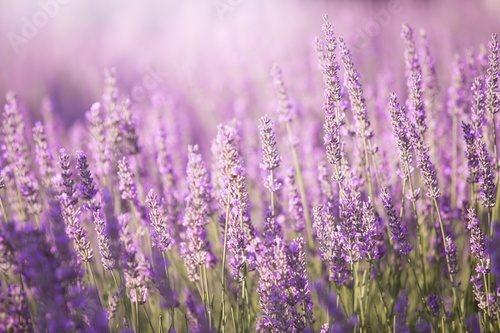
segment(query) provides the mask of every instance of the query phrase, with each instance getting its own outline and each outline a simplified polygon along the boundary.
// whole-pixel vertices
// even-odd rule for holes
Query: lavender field
[[[494,0],[381,1],[217,0],[184,2],[173,0],[122,1],[32,0],[0,3],[0,220],[0,332],[386,332],[500,332],[500,161],[499,157],[500,65],[499,54],[500,4]]]

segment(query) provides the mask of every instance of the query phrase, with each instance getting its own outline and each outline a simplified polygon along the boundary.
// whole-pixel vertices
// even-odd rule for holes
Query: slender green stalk
[[[4,222],[7,223],[8,221],[8,216],[4,205],[3,202],[2,198],[0,198],[0,208],[2,212],[2,215],[4,219]]]
[[[271,215],[274,216],[275,212],[275,195],[273,189],[270,189],[270,193],[271,209]],[[274,184],[274,175],[273,170],[270,170],[270,183],[273,184]]]
[[[224,236],[223,253],[222,257],[221,278],[221,286],[222,284],[221,293],[221,312],[219,322],[219,328],[221,332],[225,332],[225,322],[226,318],[225,311],[226,310],[225,305],[225,269],[227,250],[227,242],[228,228],[230,209],[230,205],[229,202],[226,206],[226,214],[224,228]]]
[[[145,305],[143,308],[143,309],[147,319],[152,332],[154,333],[155,332],[154,327],[153,325],[147,309]]]
[[[436,198],[433,198],[432,201],[437,214],[438,219],[440,227],[441,234],[443,245],[445,252],[445,256],[448,270],[448,274],[450,282],[452,286],[453,300],[454,306],[457,308],[461,327],[464,325],[460,306],[456,292],[456,288],[453,276],[451,273],[450,258],[449,260],[448,249],[446,243],[446,238],[443,224],[439,207]]]
[[[452,119],[452,168],[451,191],[451,204],[452,208],[456,208],[456,191],[457,185],[458,163],[458,117],[457,112],[453,112]]]
[[[422,268],[423,281],[424,285],[424,289],[426,289],[426,271],[424,259],[424,245],[420,229],[419,217],[416,205],[416,201],[414,197],[414,189],[410,171],[408,164],[405,168],[406,178],[408,181],[411,194],[411,202],[413,211],[416,221],[417,234],[418,242],[418,253],[420,261]],[[405,195],[403,192],[403,196]]]
[[[309,210],[305,189],[300,162],[296,148],[293,144],[293,135],[290,121],[288,122],[286,124],[286,129],[289,141],[291,146],[291,150],[295,171],[302,204],[303,206],[306,225],[305,226],[307,241],[311,248],[313,243],[312,233],[312,229]]]
[[[135,290],[136,297],[133,303],[135,316],[135,322],[136,332],[140,333],[140,326],[139,311],[138,296],[138,292],[139,291]]]
[[[159,333],[164,333],[163,327],[162,314],[160,314],[159,317]]]

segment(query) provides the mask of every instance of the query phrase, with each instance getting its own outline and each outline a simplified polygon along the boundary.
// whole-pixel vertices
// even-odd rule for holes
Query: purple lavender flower
[[[231,255],[230,262],[233,269],[233,275],[239,276],[246,262],[250,264],[254,261],[254,252],[251,245],[254,241],[254,230],[248,215],[248,194],[246,186],[246,175],[240,151],[240,146],[238,133],[234,127],[227,125],[219,125],[216,140],[216,150],[220,155],[218,156],[217,173],[219,185],[219,202],[221,209],[229,213],[228,220],[228,240],[227,247]]]
[[[358,323],[358,318],[354,315],[350,317],[343,312],[341,307],[337,300],[338,299],[336,294],[330,291],[327,284],[320,280],[314,284],[314,289],[318,297],[318,301],[320,308],[325,309],[332,320],[331,326],[324,324],[322,328],[326,330],[325,332],[332,333],[337,333],[350,332],[354,331]]]
[[[266,115],[261,117],[259,123],[259,131],[262,149],[262,162],[259,167],[266,171],[266,176],[264,184],[267,189],[271,192],[275,192],[279,189],[281,184],[275,178],[273,171],[280,166],[281,157],[278,152],[273,121]]]
[[[257,269],[259,276],[259,284],[257,290],[259,297],[259,301],[261,312],[257,320],[256,330],[272,331],[273,329],[281,331],[287,331],[292,327],[293,323],[287,303],[287,296],[286,292],[287,282],[287,263],[285,249],[282,238],[275,238],[269,246],[265,248],[258,260]]]
[[[271,73],[273,78],[273,82],[277,99],[278,99],[278,107],[277,111],[279,116],[279,121],[283,123],[291,122],[296,116],[294,107],[290,100],[288,93],[283,80],[281,68],[277,64],[273,65]]]
[[[195,282],[199,280],[199,270],[201,266],[206,266],[208,258],[212,257],[211,252],[206,233],[206,226],[209,222],[210,205],[211,195],[208,174],[205,165],[199,152],[198,146],[189,146],[188,151],[187,182],[189,191],[183,223],[185,227],[185,232],[183,248],[184,261],[191,281]]]
[[[157,247],[161,251],[165,251],[169,249],[172,243],[172,239],[168,224],[162,207],[160,201],[158,197],[155,193],[153,189],[151,189],[147,196],[146,202],[149,209],[149,221],[151,225],[151,231],[153,243],[153,246]]]
[[[458,268],[457,251],[456,245],[451,236],[447,235],[445,238],[445,257],[447,258],[448,266],[447,264],[448,271],[451,276],[455,276],[458,272]]]
[[[203,303],[197,300],[196,296],[189,291],[188,290],[185,302],[187,309],[186,315],[189,328],[189,332],[200,333],[211,332]]]
[[[72,177],[71,162],[69,154],[63,149],[60,149],[59,164],[61,170],[60,199],[63,219],[66,226],[66,232],[68,236],[73,242],[76,251],[80,259],[84,262],[89,262],[93,255],[93,252],[85,230],[82,225],[80,219],[80,207],[77,206],[78,198],[76,194],[74,182]]]
[[[345,251],[344,244],[346,237],[334,220],[334,217],[327,211],[321,207],[315,207],[313,210],[313,216],[314,220],[313,227],[318,243],[318,248],[320,257],[326,265],[329,271],[329,279],[340,285],[344,284],[350,277],[350,270]]]
[[[339,115],[341,98],[341,87],[338,72],[340,67],[336,59],[336,55],[337,41],[333,31],[333,28],[326,15],[323,18],[323,24],[322,28],[324,36],[324,40],[316,39],[316,48],[318,55],[320,65],[323,75],[323,79],[325,86],[323,109],[325,114]]]
[[[407,175],[407,170],[411,170],[412,158],[412,146],[410,133],[408,127],[409,121],[405,112],[398,102],[396,94],[392,93],[390,97],[389,110],[392,122],[392,126],[394,135],[397,141],[397,144],[402,171],[406,179]]]
[[[35,158],[39,168],[40,175],[42,179],[42,183],[46,188],[50,189],[53,185],[52,183],[54,175],[53,157],[48,144],[46,134],[43,125],[38,121],[33,128],[33,139],[35,143]]]
[[[314,321],[313,312],[313,306],[306,268],[306,261],[304,247],[304,239],[300,237],[286,246],[285,250],[286,260],[287,260],[288,297],[287,302],[291,309],[290,310],[294,329],[300,332],[308,331],[311,330]]]
[[[470,207],[467,211],[467,228],[471,234],[470,239],[470,243],[471,253],[477,261],[477,263],[475,267],[475,271],[479,274],[483,275],[488,273],[490,270],[490,260],[486,250],[486,243],[485,238],[481,230],[480,226],[480,222],[476,215],[474,208]]]
[[[170,193],[174,193],[176,185],[176,178],[174,170],[172,154],[169,151],[167,141],[168,143],[168,138],[167,134],[166,129],[162,127],[156,141],[157,150],[156,163],[160,174],[160,178],[163,188],[164,194]]]
[[[261,166],[264,170],[271,171],[279,167],[281,159],[278,152],[277,148],[277,144],[274,129],[274,125],[271,119],[266,115],[261,117],[259,123],[259,130],[262,147],[263,162],[262,162]]]
[[[118,168],[119,188],[122,199],[130,201],[134,205],[136,205],[138,201],[136,185],[134,181],[134,176],[132,172],[127,158],[124,157],[118,161]]]
[[[120,103],[119,107],[121,110],[120,114],[121,116],[120,132],[122,133],[124,145],[122,153],[126,155],[135,155],[139,154],[140,150],[136,128],[136,125],[133,119],[130,104],[130,100],[126,99]]]
[[[76,206],[78,202],[78,197],[76,193],[76,188],[72,170],[71,161],[71,157],[65,149],[60,149],[59,154],[59,166],[61,170],[61,183],[60,181],[58,192],[66,197],[67,201],[66,205]]]
[[[111,153],[106,141],[106,129],[102,113],[102,108],[100,103],[94,103],[86,114],[86,117],[89,124],[90,140],[89,148],[90,148],[93,154],[93,158],[96,163],[98,175],[104,177],[108,175],[111,169]]]
[[[485,100],[484,85],[484,81],[482,77],[476,77],[473,82],[471,86],[472,101],[471,106],[471,119],[474,129],[478,136],[483,136],[483,128],[485,121]]]
[[[169,271],[170,262],[163,255],[158,249],[154,248],[152,250],[152,264],[153,266],[152,275],[153,273],[152,280],[155,286],[158,291],[160,298],[160,306],[169,309],[171,309],[179,306],[179,294],[175,291],[175,287],[170,279],[170,274],[171,270]]]
[[[423,136],[427,129],[426,120],[426,115],[424,105],[422,90],[422,69],[420,65],[418,54],[413,36],[413,32],[412,28],[405,24],[402,29],[402,34],[405,44],[405,59],[407,83],[407,87],[409,94],[409,109],[415,120],[419,135]]]
[[[263,230],[261,236],[262,240],[262,244],[264,247],[271,246],[276,238],[283,239],[283,235],[281,226],[278,222],[275,216],[274,216],[269,213],[266,217],[264,224]]]
[[[17,99],[14,93],[8,92],[6,96],[7,103],[4,108],[2,132],[3,136],[3,146],[4,158],[10,165],[15,166],[22,156],[25,160],[26,159],[25,155],[27,151],[26,141],[24,139],[24,121],[19,111]]]
[[[149,263],[142,253],[140,253],[133,240],[129,227],[129,215],[120,215],[119,218],[120,228],[121,226],[120,240],[123,247],[123,260],[125,280],[125,284],[128,290],[129,296],[132,302],[137,302],[141,304],[147,302],[149,297],[151,281],[151,271]]]
[[[318,181],[321,192],[321,198],[320,202],[324,204],[328,204],[333,202],[334,198],[333,190],[332,185],[328,177],[329,175],[327,168],[327,164],[323,161],[318,164]]]
[[[50,202],[50,218],[53,224],[43,224],[51,227],[44,231],[34,229],[32,225],[28,224],[22,229],[12,224],[6,225],[6,232],[26,287],[30,290],[37,304],[37,319],[36,326],[39,331],[59,332],[77,330],[88,331],[90,324],[93,331],[108,332],[108,325],[102,309],[96,302],[96,294],[90,289],[85,289],[80,282],[82,274],[77,260],[71,248],[69,240],[62,229],[62,221],[61,212],[56,202]],[[47,237],[48,232],[54,237],[53,241],[49,241]]]
[[[108,308],[106,312],[106,314],[108,321],[112,320],[114,318],[119,306],[120,300],[118,295],[122,292],[119,290],[111,295],[108,302]]]
[[[41,212],[41,207],[38,196],[38,183],[30,171],[28,152],[28,147],[24,135],[25,124],[18,107],[16,96],[10,92],[6,94],[7,103],[4,108],[4,124],[2,128],[4,157],[13,174],[15,182],[18,192],[21,196],[18,203],[18,210],[21,215],[21,219],[26,220],[30,218],[37,220]]]
[[[467,103],[466,99],[467,91],[468,86],[467,86],[465,69],[464,64],[460,56],[457,54],[454,58],[452,64],[452,75],[451,84],[448,90],[448,109],[451,115],[455,115],[456,116],[462,113],[465,108]]]
[[[182,230],[181,231],[182,224],[177,222],[180,218],[181,211],[179,203],[178,184],[178,180],[176,172],[174,168],[174,160],[169,148],[172,144],[168,145],[171,140],[167,134],[166,129],[162,127],[156,141],[156,163],[160,176],[160,180],[163,192],[165,211],[165,216],[169,225],[173,225],[176,233],[175,240],[177,241]]]
[[[495,206],[496,200],[496,194],[495,173],[489,153],[485,142],[480,138],[476,142],[476,147],[478,156],[479,164],[479,184],[481,192],[481,197],[483,206],[487,208],[491,208]]]
[[[27,302],[26,294],[22,286],[18,284],[8,284],[5,294],[0,295],[0,300],[2,305],[0,305],[0,330],[7,332],[32,332],[32,324]]]
[[[345,41],[341,38],[339,43],[342,61],[346,78],[346,87],[348,92],[351,105],[356,121],[356,132],[360,138],[366,141],[373,137],[373,133],[367,113],[367,108],[359,75],[353,64],[351,52],[347,47]]]
[[[15,255],[17,263],[22,267],[21,273],[27,286],[29,287],[39,305],[37,310],[38,314],[37,328],[42,331],[66,331],[74,329],[75,325],[70,315],[66,302],[65,294],[67,287],[65,283],[71,276],[72,270],[65,272],[65,267],[60,267],[61,263],[55,256],[50,249],[50,245],[46,241],[44,234],[40,231],[32,229],[17,230],[11,225],[12,230],[8,230],[9,237],[9,241],[13,246],[15,250]]]
[[[408,301],[408,294],[406,290],[404,290],[399,293],[395,305],[395,332],[409,332],[409,330],[406,321],[407,321]]]
[[[439,296],[438,296],[434,294],[430,294],[427,298],[427,305],[430,311],[433,316],[437,317],[439,316],[440,308],[440,301],[441,303]]]
[[[345,163],[343,149],[343,145],[340,128],[344,123],[344,116],[341,106],[341,88],[338,75],[339,65],[336,59],[335,53],[337,46],[337,42],[333,32],[333,28],[325,15],[324,18],[323,30],[324,34],[324,41],[317,40],[316,46],[321,68],[323,73],[323,79],[325,86],[323,109],[325,115],[324,130],[324,141],[326,152],[328,162],[335,167],[335,172],[334,176],[337,182],[343,181]]]
[[[463,130],[466,149],[465,153],[466,157],[469,174],[467,181],[472,184],[476,183],[479,177],[478,172],[479,174],[479,158],[477,152],[477,136],[471,124],[463,122],[462,125],[462,130]]]
[[[80,185],[79,187],[80,197],[84,200],[86,205],[89,209],[94,211],[98,209],[98,204],[95,199],[95,197],[98,191],[97,190],[95,182],[89,167],[86,154],[82,151],[78,151],[76,154],[76,168],[79,172]]]
[[[489,62],[489,66],[487,70],[486,83],[486,99],[485,103],[487,111],[494,117],[500,110],[500,104],[498,94],[498,78],[500,74],[500,68],[498,51],[499,49],[498,42],[498,38],[497,34],[493,34],[490,41],[489,46],[489,54],[488,58]]]
[[[106,223],[101,215],[101,210],[100,208],[93,211],[92,214],[93,222],[95,229],[98,245],[99,252],[101,257],[101,261],[103,266],[106,270],[113,270],[116,266],[116,259],[114,254],[112,250],[111,243],[107,229]]]
[[[320,331],[320,333],[327,333],[331,332],[329,330],[329,325],[330,324],[326,323],[322,325]]]
[[[292,221],[292,228],[295,232],[300,233],[304,230],[305,224],[304,211],[298,190],[295,184],[295,173],[293,169],[289,169],[286,175],[285,182],[287,186],[288,202],[288,212],[290,217]]]
[[[411,81],[411,77],[415,72],[420,74],[421,70],[418,53],[416,46],[413,35],[413,30],[408,24],[403,24],[402,29],[401,36],[404,42],[404,48],[405,68],[406,68],[405,72],[407,80],[407,84],[408,90],[410,87],[409,81]]]
[[[432,117],[429,117],[429,127],[434,131],[438,121],[434,117],[439,117],[440,105],[438,98],[439,98],[439,86],[437,76],[436,64],[430,50],[429,39],[427,33],[423,30],[420,32],[423,45],[421,53],[422,64],[422,90],[425,109]]]
[[[417,128],[414,123],[409,123],[409,129],[410,135],[415,152],[417,162],[417,166],[418,166],[422,175],[423,181],[426,187],[427,192],[427,196],[432,199],[437,199],[440,195],[436,170],[434,165],[430,159],[429,153],[429,149],[423,140],[422,135],[418,134]]]
[[[408,255],[411,250],[412,250],[412,246],[408,244],[408,239],[407,241],[408,234],[407,229],[402,223],[397,215],[394,207],[393,200],[388,188],[383,188],[380,195],[385,209],[387,214],[389,227],[391,234],[392,239],[394,242],[394,248],[398,251],[404,255]]]

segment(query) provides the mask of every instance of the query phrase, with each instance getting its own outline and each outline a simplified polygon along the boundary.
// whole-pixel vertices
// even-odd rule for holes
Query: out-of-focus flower
[[[387,214],[389,227],[391,234],[392,239],[394,242],[394,248],[401,253],[407,256],[413,247],[408,244],[408,234],[407,229],[402,223],[397,215],[394,207],[393,200],[388,188],[383,188],[381,192],[381,196],[382,202]]]
[[[146,202],[149,209],[149,221],[151,225],[151,234],[153,241],[153,246],[156,246],[160,251],[164,251],[168,250],[172,243],[172,239],[164,212],[159,199],[155,192],[151,188],[147,196]]]
[[[120,215],[119,218],[120,228],[121,226],[120,240],[123,247],[123,261],[125,280],[125,284],[127,288],[129,296],[132,302],[136,302],[140,304],[146,303],[150,295],[151,276],[150,265],[144,255],[138,251],[131,234],[129,224],[130,215]]]
[[[185,233],[183,247],[184,262],[185,262],[189,277],[194,283],[200,278],[199,273],[199,269],[207,264],[207,260],[213,256],[207,238],[206,226],[209,222],[210,205],[211,195],[208,174],[205,165],[199,152],[198,146],[189,146],[188,151],[187,181],[189,192],[187,200],[183,223],[185,228]]]

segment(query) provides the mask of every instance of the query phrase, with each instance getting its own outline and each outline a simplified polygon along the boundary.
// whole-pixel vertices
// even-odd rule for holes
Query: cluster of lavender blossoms
[[[500,215],[498,117],[500,107],[498,37],[494,33],[487,44],[457,50],[452,57],[440,51],[433,30],[417,32],[403,24],[400,39],[394,34],[391,51],[396,43],[405,51],[385,69],[371,66],[369,51],[339,35],[326,14],[314,44],[297,66],[267,64],[263,87],[246,78],[234,86],[238,96],[219,95],[230,110],[222,115],[215,112],[202,120],[183,116],[196,105],[203,105],[203,113],[217,109],[194,93],[177,94],[163,86],[145,87],[145,99],[138,102],[128,90],[129,83],[114,69],[105,70],[101,95],[89,108],[83,119],[66,131],[56,112],[45,103],[42,121],[12,92],[6,93],[0,135],[0,332],[496,332],[500,332]],[[208,125],[212,119],[223,120],[217,127]]]

